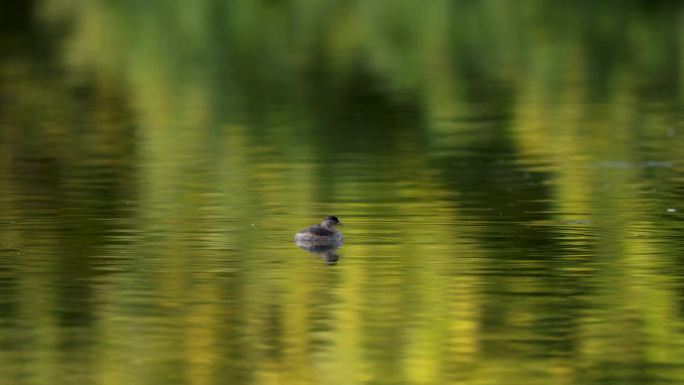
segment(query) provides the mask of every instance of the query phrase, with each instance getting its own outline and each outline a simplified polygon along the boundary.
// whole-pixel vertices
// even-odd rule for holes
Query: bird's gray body
[[[317,244],[340,243],[343,241],[343,237],[342,233],[336,230],[335,226],[339,224],[339,220],[335,217],[329,216],[322,221],[320,225],[315,225],[307,228],[299,232],[295,235],[295,242],[309,242]]]

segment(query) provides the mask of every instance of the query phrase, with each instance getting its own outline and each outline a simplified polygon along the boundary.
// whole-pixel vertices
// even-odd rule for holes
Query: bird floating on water
[[[342,224],[336,216],[326,216],[320,224],[309,227],[299,232],[295,236],[295,242],[300,243],[308,243],[322,245],[341,245],[344,236],[334,227]]]

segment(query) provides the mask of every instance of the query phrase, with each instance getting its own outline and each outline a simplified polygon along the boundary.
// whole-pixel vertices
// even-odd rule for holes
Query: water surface
[[[309,2],[199,1],[189,4],[54,0],[29,2],[2,15],[0,71],[0,384],[672,384],[684,380],[684,131],[682,103],[683,8],[674,2],[470,2]],[[294,233],[328,215],[340,216],[346,241],[332,259],[299,249],[292,241]]]

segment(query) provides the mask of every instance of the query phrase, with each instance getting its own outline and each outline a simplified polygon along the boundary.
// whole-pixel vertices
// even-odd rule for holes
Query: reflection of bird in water
[[[338,247],[331,245],[316,245],[309,242],[304,242],[296,241],[296,244],[301,248],[314,254],[318,254],[321,259],[327,264],[331,265],[336,264],[340,257],[336,252]],[[341,246],[341,243],[337,244]]]
[[[335,229],[335,225],[341,225],[337,217],[333,216],[328,216],[318,225],[312,226],[299,232],[295,236],[295,243],[301,248],[312,253],[318,254],[321,259],[328,264],[335,264],[339,259],[339,255],[337,255],[336,250],[343,245],[343,234]]]

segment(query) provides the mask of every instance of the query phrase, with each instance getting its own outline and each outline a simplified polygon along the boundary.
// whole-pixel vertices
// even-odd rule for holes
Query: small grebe
[[[342,242],[343,238],[343,234],[335,229],[335,225],[341,225],[337,217],[333,216],[326,216],[320,225],[315,225],[301,231],[295,235],[295,242],[308,242],[320,244],[321,243],[334,243],[338,244]]]

